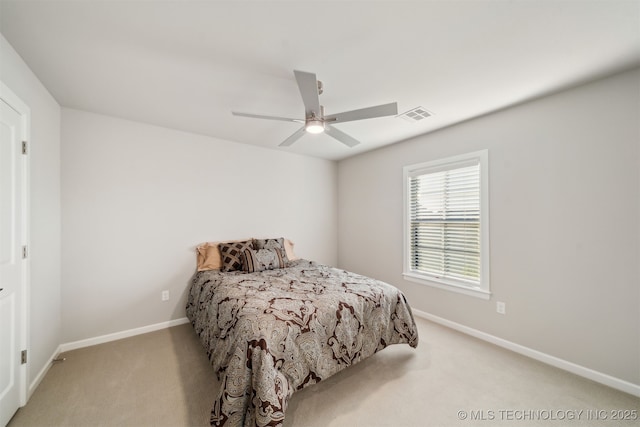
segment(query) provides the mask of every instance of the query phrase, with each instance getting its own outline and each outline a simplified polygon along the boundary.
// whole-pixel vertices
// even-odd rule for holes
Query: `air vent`
[[[427,110],[423,107],[416,107],[401,114],[395,117],[401,118],[410,122],[419,122],[433,115],[432,113]]]

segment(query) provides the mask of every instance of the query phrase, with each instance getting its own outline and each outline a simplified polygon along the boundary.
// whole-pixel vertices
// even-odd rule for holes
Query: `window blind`
[[[480,162],[476,160],[459,165],[425,170],[414,170],[409,177],[410,204],[409,208],[410,234],[410,264],[411,270],[440,278],[452,279],[473,285],[480,284]]]

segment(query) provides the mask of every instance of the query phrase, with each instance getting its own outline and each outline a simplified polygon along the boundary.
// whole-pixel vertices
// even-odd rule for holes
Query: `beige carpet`
[[[321,383],[294,394],[286,414],[285,427],[366,426],[445,426],[637,426],[639,421],[618,421],[610,419],[621,411],[640,411],[640,399],[581,378],[422,319],[417,319],[421,342],[415,351],[406,345],[395,345]],[[18,411],[8,426],[206,426],[213,400],[219,385],[191,325],[187,324],[160,331],[65,353],[66,361],[54,364],[26,406]]]

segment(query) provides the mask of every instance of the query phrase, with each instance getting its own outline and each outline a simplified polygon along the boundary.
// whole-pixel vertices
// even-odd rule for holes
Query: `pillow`
[[[243,251],[243,270],[248,273],[258,272],[265,270],[270,270],[282,268],[286,266],[285,256],[284,251],[277,248],[271,249],[263,249],[255,250],[248,248]]]
[[[218,246],[219,242],[208,242],[200,245],[196,247],[197,255],[197,271],[218,270],[220,269],[222,265],[220,252]]]
[[[247,249],[252,249],[252,240],[243,241],[225,242],[218,244],[221,256],[221,270],[226,272],[238,270],[241,270],[243,265],[242,260],[243,251]]]
[[[288,239],[285,239],[284,243],[286,255],[289,261],[292,261],[300,259],[300,258],[295,255],[294,250],[294,243]]]
[[[286,253],[285,244],[284,238],[272,238],[268,239],[254,239],[253,241],[255,250],[268,249],[278,249],[281,253],[284,258],[284,263],[283,267],[285,267],[289,264],[289,260]]]

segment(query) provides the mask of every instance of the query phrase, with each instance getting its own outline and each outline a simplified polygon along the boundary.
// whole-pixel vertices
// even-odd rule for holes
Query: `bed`
[[[200,271],[193,277],[187,303],[187,315],[200,339],[221,383],[221,387],[211,412],[211,426],[282,426],[288,401],[295,391],[316,383],[370,356],[391,344],[406,343],[415,348],[418,343],[418,334],[409,305],[401,292],[389,284],[360,275],[302,259],[287,260],[285,253],[283,259],[275,259],[275,263],[282,262],[280,267],[259,269],[247,274],[246,269],[231,271],[214,270]]]

